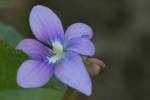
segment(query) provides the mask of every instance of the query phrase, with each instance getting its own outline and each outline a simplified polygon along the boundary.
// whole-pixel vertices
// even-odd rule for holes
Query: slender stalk
[[[77,99],[80,95],[80,93],[76,91],[69,89],[68,90],[65,95],[63,100],[77,100]]]

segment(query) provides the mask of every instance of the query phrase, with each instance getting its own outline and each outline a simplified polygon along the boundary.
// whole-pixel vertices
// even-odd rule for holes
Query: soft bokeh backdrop
[[[32,36],[28,21],[29,13],[32,7],[37,4],[41,4],[49,7],[55,11],[61,19],[65,29],[71,24],[77,22],[82,22],[86,23],[92,27],[94,31],[94,36],[93,40],[96,46],[97,51],[95,56],[100,58],[104,61],[107,66],[105,70],[97,79],[93,81],[93,95],[89,97],[81,96],[77,99],[82,100],[142,100],[149,100],[150,98],[150,53],[150,1],[148,0],[0,0],[0,21],[4,23],[8,24],[14,27],[18,32],[23,34],[26,37],[30,37]]]

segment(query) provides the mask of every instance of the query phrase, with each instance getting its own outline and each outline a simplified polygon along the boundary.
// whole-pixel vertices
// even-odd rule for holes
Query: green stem
[[[64,100],[77,100],[78,96],[81,96],[79,95],[81,94],[76,91],[72,90],[68,90],[64,98]]]

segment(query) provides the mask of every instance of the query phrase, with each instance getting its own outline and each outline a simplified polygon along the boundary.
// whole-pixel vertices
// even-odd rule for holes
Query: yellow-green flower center
[[[63,48],[62,44],[58,41],[56,41],[52,43],[52,47],[55,54],[55,55],[52,56],[47,58],[50,63],[55,63],[60,60],[63,56],[64,55]]]

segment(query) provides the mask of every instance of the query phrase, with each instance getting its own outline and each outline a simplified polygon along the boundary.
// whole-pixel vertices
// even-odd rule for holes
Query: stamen
[[[62,44],[58,41],[56,41],[52,43],[52,47],[55,54],[56,55],[50,56],[52,57],[47,57],[49,63],[55,63],[60,60],[63,56],[64,55],[63,48]]]

